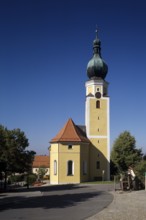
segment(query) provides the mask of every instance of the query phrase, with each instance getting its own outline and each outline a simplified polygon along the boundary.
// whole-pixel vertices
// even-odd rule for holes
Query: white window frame
[[[57,160],[54,160],[54,175],[57,175]]]

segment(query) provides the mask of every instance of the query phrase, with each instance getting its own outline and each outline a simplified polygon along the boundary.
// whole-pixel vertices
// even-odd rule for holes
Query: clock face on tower
[[[96,92],[95,95],[95,97],[99,99],[100,97],[101,99],[101,93],[100,92]]]

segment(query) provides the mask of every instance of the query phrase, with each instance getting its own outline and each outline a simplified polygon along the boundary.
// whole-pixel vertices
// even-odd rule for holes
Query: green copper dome
[[[96,38],[93,42],[93,58],[88,62],[87,69],[87,74],[89,78],[89,79],[93,79],[100,78],[105,79],[106,75],[108,71],[108,67],[107,65],[101,57],[101,46],[100,48],[101,43],[96,34]],[[97,34],[97,31],[96,32]]]

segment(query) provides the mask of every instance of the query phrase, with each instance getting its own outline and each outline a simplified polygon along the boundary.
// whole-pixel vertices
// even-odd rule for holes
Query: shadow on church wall
[[[110,179],[110,163],[107,159],[102,152],[93,145],[91,143],[90,147],[89,160],[89,168],[90,166],[89,171],[90,181],[106,181]]]

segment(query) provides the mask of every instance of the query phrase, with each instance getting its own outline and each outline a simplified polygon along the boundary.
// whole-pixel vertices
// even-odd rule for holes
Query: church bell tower
[[[102,59],[101,54],[101,43],[99,39],[96,30],[96,38],[93,42],[93,55],[92,59],[88,63],[87,68],[87,72],[88,80],[85,85],[86,89],[86,95],[85,116],[85,120],[86,130],[87,136],[91,143],[90,152],[90,180],[110,180],[110,99],[108,95],[108,83],[105,79],[108,71],[108,67],[104,60]]]

